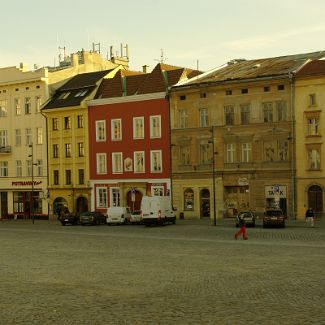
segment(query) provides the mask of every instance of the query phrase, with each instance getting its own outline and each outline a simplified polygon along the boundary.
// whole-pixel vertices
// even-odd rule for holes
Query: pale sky
[[[198,60],[200,70],[205,71],[215,68],[232,59],[239,58],[252,59],[325,50],[325,0],[319,0],[189,0],[33,0],[10,0],[1,2],[1,15],[0,26],[1,34],[0,57],[0,67],[18,66],[21,61],[27,63],[31,69],[34,63],[43,66],[58,64],[58,47],[65,46],[67,54],[83,49],[92,50],[92,43],[100,43],[102,56],[106,57],[112,44],[116,50],[120,50],[120,43],[128,44],[131,70],[142,70],[142,65],[149,65],[151,70],[160,60],[162,48],[166,60],[165,63],[184,67],[196,68]]]

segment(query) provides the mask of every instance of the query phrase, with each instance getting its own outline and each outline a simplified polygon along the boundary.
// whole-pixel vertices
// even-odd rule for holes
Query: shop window
[[[195,210],[194,209],[194,193],[192,189],[186,189],[184,192],[184,210],[191,211]]]

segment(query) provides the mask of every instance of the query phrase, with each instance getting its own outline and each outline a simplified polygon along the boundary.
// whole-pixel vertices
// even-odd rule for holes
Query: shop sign
[[[247,178],[243,177],[241,178],[239,178],[238,181],[238,185],[241,186],[245,186],[249,185],[249,182]]]
[[[268,198],[285,198],[287,197],[286,190],[287,186],[278,185],[274,185],[272,186],[265,186],[265,197]]]
[[[31,187],[32,185],[37,186],[35,185],[39,185],[43,182],[41,181],[33,181],[35,182],[29,181],[14,181],[13,183],[12,181],[12,186],[29,186]]]

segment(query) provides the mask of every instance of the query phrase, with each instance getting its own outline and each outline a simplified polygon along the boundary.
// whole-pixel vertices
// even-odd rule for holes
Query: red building
[[[93,192],[91,205],[93,210],[102,210],[106,212],[106,208],[110,206],[129,206],[134,210],[140,209],[142,195],[171,195],[170,164],[170,138],[168,88],[185,78],[193,76],[194,72],[187,69],[162,64],[158,64],[151,73],[133,73],[129,71],[120,71],[114,78],[103,80],[94,99],[88,103],[89,111],[89,143],[90,185]]]

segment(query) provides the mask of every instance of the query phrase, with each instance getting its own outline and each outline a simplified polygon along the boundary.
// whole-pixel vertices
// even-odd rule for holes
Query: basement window
[[[242,94],[247,94],[248,93],[248,89],[247,88],[243,88],[241,91]]]
[[[265,86],[264,88],[264,92],[269,92],[270,90],[270,86]]]
[[[278,85],[277,88],[279,90],[284,90],[285,88],[286,87],[282,84],[280,85]]]
[[[186,96],[185,95],[181,95],[180,98],[180,100],[186,100]]]

